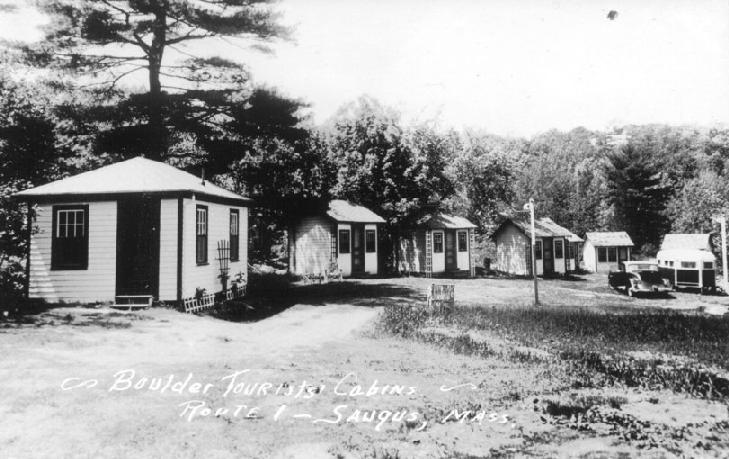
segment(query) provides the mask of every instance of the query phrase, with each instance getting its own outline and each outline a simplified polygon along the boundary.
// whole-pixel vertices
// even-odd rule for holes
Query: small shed
[[[630,260],[633,242],[629,235],[623,231],[617,232],[587,232],[583,249],[583,257],[584,267],[587,271],[594,272],[606,272],[612,270],[617,270],[620,262]]]
[[[509,217],[501,224],[493,234],[491,238],[495,241],[497,254],[494,270],[517,275],[532,276],[531,248],[531,223],[528,217]],[[567,229],[557,224],[549,217],[535,219],[535,253],[537,276],[549,276],[557,274],[566,274],[570,269],[570,238],[574,239],[575,235]]]
[[[435,213],[424,216],[414,228],[403,230],[404,236],[400,237],[398,245],[398,271],[408,273],[419,273],[427,276],[436,275],[457,275],[461,274],[471,277],[475,276],[475,230],[476,226],[464,217],[449,215],[442,213]]]
[[[138,157],[16,193],[16,198],[28,202],[29,208],[30,244],[28,274],[28,296],[54,302],[103,303],[118,302],[119,297],[143,297],[165,301],[178,301],[196,295],[199,289],[213,294],[224,289],[228,278],[247,278],[248,199],[167,164]],[[228,277],[221,279],[221,266],[227,263]]]
[[[332,271],[332,267],[338,268],[344,277],[362,275],[377,275],[379,271],[378,261],[379,245],[379,232],[378,225],[385,223],[384,219],[365,207],[343,200],[332,200],[328,205],[328,209],[321,214],[302,217],[292,225],[289,235],[289,272],[298,275],[319,274]]]

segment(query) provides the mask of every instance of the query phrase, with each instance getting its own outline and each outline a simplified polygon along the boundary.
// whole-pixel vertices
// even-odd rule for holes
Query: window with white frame
[[[84,270],[88,268],[88,206],[53,206],[53,222],[51,264],[51,270]]]
[[[196,261],[198,265],[207,264],[208,260],[208,210],[207,206],[198,205],[196,208]]]
[[[239,209],[230,209],[230,230],[229,228],[230,235],[230,261],[239,261],[239,231],[240,227],[239,216]]]

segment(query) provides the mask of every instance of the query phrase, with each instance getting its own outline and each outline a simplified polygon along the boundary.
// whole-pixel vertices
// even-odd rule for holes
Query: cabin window
[[[86,270],[88,266],[88,206],[53,206],[53,223],[51,265],[51,269],[58,270]]]
[[[673,261],[669,261],[668,263],[670,267],[673,267],[674,266],[674,262]]]
[[[542,258],[542,241],[535,241],[535,259],[537,260],[541,260]]]
[[[468,248],[467,239],[467,232],[458,232],[457,234],[457,238],[458,252],[467,252]]]
[[[607,252],[608,256],[608,260],[609,262],[613,262],[617,261],[617,249],[614,247],[610,247]]]
[[[443,233],[437,232],[439,233],[433,233],[433,252],[436,253],[443,253],[444,249],[443,242]]]
[[[239,209],[230,209],[230,261],[238,261],[239,259]]]
[[[365,230],[365,253],[372,253],[376,252],[376,230]]]
[[[196,208],[196,261],[198,265],[206,264],[208,261],[208,210],[207,206],[198,205]]]
[[[339,235],[338,239],[339,253],[342,254],[346,254],[350,253],[350,230],[339,230],[338,235]]]
[[[560,259],[564,258],[563,257],[563,241],[561,240],[555,240],[554,243],[555,258]]]
[[[696,267],[696,263],[694,262],[681,262],[681,268],[688,269],[695,269]]]
[[[603,247],[599,247],[597,250],[598,260],[598,262],[606,262],[607,260],[607,248]]]
[[[704,262],[703,265],[704,269],[713,269],[713,263],[711,262]]]

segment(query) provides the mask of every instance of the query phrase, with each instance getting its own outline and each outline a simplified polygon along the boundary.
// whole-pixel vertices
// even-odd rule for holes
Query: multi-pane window
[[[443,242],[443,233],[439,232],[435,233],[433,233],[433,252],[436,253],[443,253],[444,249]]]
[[[597,250],[598,260],[598,262],[606,262],[607,260],[607,248],[603,247],[599,247]]]
[[[230,209],[230,261],[239,261],[239,231],[240,227],[239,220],[239,209]]]
[[[338,239],[339,253],[346,254],[350,253],[351,248],[350,247],[350,230],[339,230],[338,235]]]
[[[713,263],[711,262],[704,262],[703,265],[704,269],[713,269]]]
[[[376,252],[376,230],[365,230],[365,253],[372,253]]]
[[[696,267],[696,263],[694,262],[681,262],[681,268],[690,269],[695,269]]]
[[[608,250],[608,260],[609,262],[613,262],[617,261],[617,249],[614,247],[609,247]]]
[[[199,204],[196,208],[196,258],[197,264],[206,264],[208,261],[208,208]]]
[[[467,237],[467,232],[458,232],[457,235],[457,244],[458,252],[467,252],[468,248]]]
[[[555,258],[560,259],[564,258],[563,257],[563,241],[561,240],[555,240],[554,243]]]
[[[536,241],[535,244],[535,259],[537,260],[541,260],[542,258],[542,241]]]
[[[83,270],[88,268],[88,206],[53,206],[53,227],[51,267],[58,270],[69,269]]]

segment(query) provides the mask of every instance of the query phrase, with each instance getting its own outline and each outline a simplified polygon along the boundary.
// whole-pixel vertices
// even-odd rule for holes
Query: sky
[[[621,0],[576,0],[572,1],[522,0],[282,0],[277,4],[285,24],[294,25],[294,41],[273,44],[274,54],[253,53],[243,40],[215,40],[193,51],[213,52],[248,64],[256,82],[279,88],[283,94],[310,102],[315,122],[325,122],[344,104],[366,94],[401,111],[407,121],[436,121],[443,127],[471,127],[502,135],[531,135],[553,128],[565,130],[580,126],[604,130],[616,125],[653,123],[709,125],[729,122],[729,1]],[[44,19],[23,8],[14,14],[0,13],[0,35],[29,39],[37,38],[36,26]],[[606,16],[612,9],[619,13],[613,21]]]

